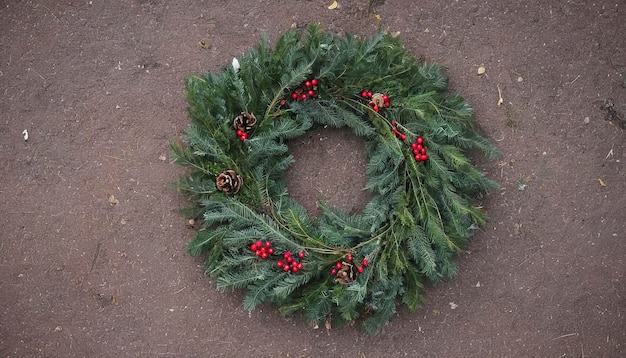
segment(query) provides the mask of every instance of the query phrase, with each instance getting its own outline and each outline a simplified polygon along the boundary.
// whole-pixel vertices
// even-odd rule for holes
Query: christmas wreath
[[[488,157],[496,157],[496,147],[477,132],[470,107],[459,95],[447,93],[447,80],[436,65],[424,63],[412,57],[398,40],[383,32],[366,40],[352,35],[338,38],[314,25],[301,32],[293,30],[281,36],[272,50],[265,38],[251,52],[220,72],[186,78],[186,95],[192,122],[182,140],[171,143],[174,162],[191,170],[177,181],[177,188],[189,196],[193,204],[186,208],[188,216],[202,219],[202,225],[186,248],[191,255],[206,254],[205,273],[215,279],[218,290],[246,289],[243,306],[250,311],[265,301],[277,304],[282,315],[302,312],[308,322],[346,324],[362,316],[364,331],[372,333],[383,327],[394,314],[398,299],[414,311],[422,299],[421,292],[425,280],[436,282],[457,272],[453,256],[465,245],[475,229],[486,222],[477,198],[496,186],[469,162],[466,151],[478,148]],[[290,197],[282,175],[295,160],[288,153],[288,141],[302,135],[314,125],[346,126],[365,139],[369,163],[366,168],[368,182],[365,188],[374,196],[361,212],[354,216],[320,202],[322,215],[312,220],[302,206]]]

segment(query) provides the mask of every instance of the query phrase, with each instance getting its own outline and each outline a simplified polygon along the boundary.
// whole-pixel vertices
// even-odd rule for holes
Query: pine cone
[[[255,129],[257,124],[257,120],[254,114],[246,112],[241,112],[241,115],[237,116],[234,120],[233,125],[236,130],[240,130],[246,133],[250,132]]]
[[[372,95],[371,101],[380,108],[383,108],[385,103],[384,96],[384,95],[380,93],[376,93]]]
[[[226,170],[220,174],[217,178],[216,183],[217,188],[227,194],[236,194],[239,190],[244,180],[238,174],[232,170]]]
[[[337,275],[336,281],[341,284],[348,284],[354,281],[356,278],[355,266],[350,263],[344,262],[342,262],[342,266],[337,272],[336,277]]]

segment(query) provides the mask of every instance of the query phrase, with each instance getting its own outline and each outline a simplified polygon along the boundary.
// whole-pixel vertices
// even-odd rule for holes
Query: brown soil
[[[128,0],[115,2],[67,1],[4,1],[0,10],[0,212],[0,355],[6,357],[158,357],[162,356],[381,357],[409,356],[440,357],[626,357],[626,241],[624,211],[626,204],[626,132],[616,123],[626,114],[626,4],[621,0],[611,2],[565,1],[390,1],[340,0],[338,10],[326,9],[332,1],[192,1]],[[264,31],[272,41],[293,24],[320,22],[335,33],[371,34],[379,28],[397,32],[414,55],[447,66],[452,87],[470,102],[485,133],[497,142],[503,156],[497,161],[475,160],[502,188],[485,199],[484,206],[491,218],[486,228],[476,233],[469,250],[459,255],[460,275],[436,287],[426,287],[426,303],[414,314],[403,309],[379,335],[365,337],[356,326],[329,330],[305,325],[300,318],[282,319],[270,304],[250,313],[241,309],[241,293],[219,293],[202,272],[202,260],[187,256],[182,249],[195,232],[177,212],[185,199],[168,187],[184,170],[169,161],[168,141],[181,136],[187,124],[183,76],[220,69],[255,45]],[[309,132],[294,149],[298,162],[288,177],[293,195],[314,210],[317,197],[356,211],[367,199],[361,191],[365,159],[359,141],[342,131]],[[611,98],[611,111],[602,106]],[[504,102],[498,106],[498,87]],[[487,73],[476,75],[481,64]]]

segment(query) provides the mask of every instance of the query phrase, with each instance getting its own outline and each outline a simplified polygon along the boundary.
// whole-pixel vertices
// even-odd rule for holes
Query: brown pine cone
[[[348,284],[355,280],[356,278],[355,266],[350,263],[344,262],[342,262],[342,266],[337,272],[336,277],[336,281],[341,284]]]
[[[371,101],[380,108],[383,108],[385,103],[384,96],[384,95],[380,93],[376,93],[372,95]]]
[[[254,114],[246,112],[241,112],[241,114],[234,119],[233,125],[236,130],[240,130],[247,133],[255,129],[257,124],[257,120]]]
[[[235,171],[231,170],[226,170],[219,175],[216,180],[216,185],[218,189],[230,195],[232,194],[236,194],[239,190],[243,182],[243,180]]]

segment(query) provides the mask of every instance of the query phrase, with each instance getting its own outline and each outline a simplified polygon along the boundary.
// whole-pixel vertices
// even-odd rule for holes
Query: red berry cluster
[[[426,149],[423,145],[423,137],[419,136],[418,136],[415,141],[415,142],[411,144],[413,151],[414,156],[415,154],[415,160],[419,162],[428,160],[428,156],[426,153]]]
[[[277,267],[281,269],[285,272],[289,272],[296,273],[303,268],[303,264],[299,261],[305,257],[305,252],[299,252],[295,258],[290,251],[285,252],[281,261],[277,262]]]
[[[236,135],[237,133],[237,135],[241,141],[245,141],[248,137],[248,133],[242,130],[237,130]]]
[[[317,87],[319,82],[316,78],[306,81],[292,92],[291,99],[300,101],[309,98],[313,98],[316,94]],[[285,104],[281,100],[281,105]]]
[[[271,246],[271,242],[269,241],[265,241],[264,243],[259,240],[256,241],[256,242],[250,245],[250,250],[254,252],[257,257],[261,257],[262,259],[266,259],[271,255],[274,253],[274,250]]]
[[[348,262],[337,262],[333,267],[331,270],[331,275],[336,275],[343,267],[344,269],[344,265],[353,265],[353,255],[351,254],[347,254],[346,258]],[[367,267],[369,263],[367,259],[364,258],[361,262],[362,266],[357,266],[357,270],[359,274],[364,272],[364,267]]]
[[[377,112],[383,108],[390,107],[389,97],[387,94],[373,93],[372,91],[364,90],[359,94],[364,98],[370,100],[368,103],[373,110]]]
[[[401,140],[404,141],[406,140],[406,135],[400,132],[397,128],[397,121],[396,123],[393,119],[391,122],[391,126],[392,124],[394,134]]]

